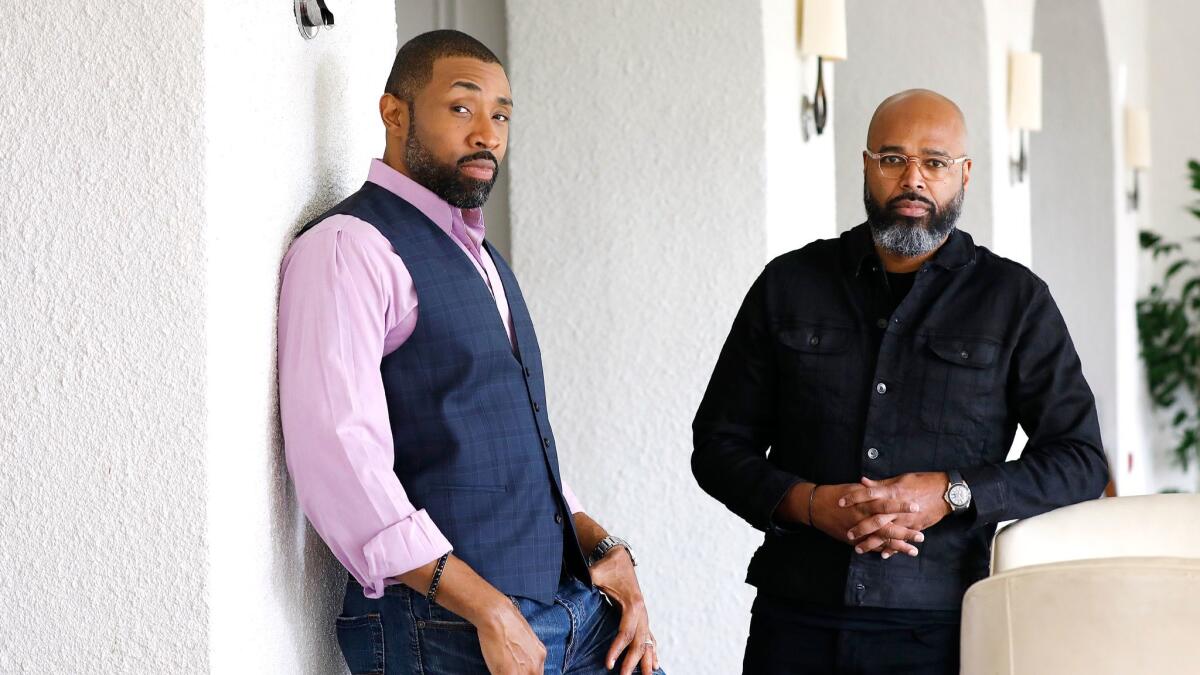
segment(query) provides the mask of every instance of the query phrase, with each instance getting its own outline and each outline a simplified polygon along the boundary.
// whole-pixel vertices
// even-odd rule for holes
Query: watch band
[[[637,561],[629,544],[624,540],[615,536],[609,535],[600,541],[593,550],[586,561],[588,566],[591,567],[603,558],[614,548],[618,546],[624,547],[630,558],[633,565],[637,567]]]
[[[972,499],[970,488],[967,484],[958,470],[947,470],[948,481],[946,489],[943,495],[943,499],[948,503],[951,508],[952,513],[960,513],[969,509],[971,505]],[[965,492],[965,503],[956,503],[951,496],[952,492],[957,492],[960,496]]]

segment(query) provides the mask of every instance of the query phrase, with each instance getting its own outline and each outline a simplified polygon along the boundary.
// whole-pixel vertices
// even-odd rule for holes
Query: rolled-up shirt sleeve
[[[355,236],[353,225],[362,223],[348,216],[334,216],[296,241],[284,260],[279,305],[278,348],[280,403],[286,460],[302,510],[336,557],[365,589],[367,597],[380,597],[391,578],[430,563],[451,550],[451,545],[424,510],[414,508],[393,469],[394,449],[380,365],[389,331],[398,322],[415,323],[416,301],[407,307],[385,280],[396,270],[387,268],[376,251]]]

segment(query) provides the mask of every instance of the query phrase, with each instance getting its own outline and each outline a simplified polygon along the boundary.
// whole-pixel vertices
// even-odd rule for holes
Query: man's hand
[[[488,620],[481,620],[476,625],[482,654],[491,675],[541,675],[544,671],[544,663],[547,651],[516,606],[504,596],[506,601],[489,613]]]
[[[437,604],[462,617],[475,626],[485,662],[491,675],[542,675],[547,651],[512,600],[491,585],[459,558],[451,554],[447,560],[439,584],[436,600]],[[398,576],[397,580],[423,595],[429,592],[437,560]]]
[[[890,534],[897,525],[914,530],[924,530],[934,525],[952,511],[943,496],[949,480],[945,472],[903,473],[893,478],[876,481],[865,477],[839,497],[837,506],[856,515],[867,514],[850,528],[845,536],[857,541],[856,552],[881,550],[885,559],[895,552],[907,552],[904,547],[912,548],[903,542],[896,542]],[[898,515],[894,512],[894,505],[899,502],[916,505],[917,509]]]
[[[911,529],[897,521],[902,516],[913,512],[917,505],[905,500],[880,500],[869,507],[839,507],[839,502],[847,495],[861,487],[858,483],[813,486],[811,483],[799,483],[791,488],[777,509],[776,518],[785,522],[797,522],[812,526],[839,541],[860,546],[859,537],[849,536],[850,531],[863,520],[873,516],[880,516],[880,526],[874,531],[887,537],[897,550],[912,555],[917,555],[917,549],[907,542],[922,542],[925,536],[916,529]],[[816,493],[812,500],[812,523],[809,522],[809,497],[814,488]]]
[[[629,555],[623,547],[617,546],[591,567],[592,581],[602,592],[619,606],[621,614],[620,626],[617,635],[606,656],[606,667],[611,670],[622,652],[626,654],[620,670],[621,675],[632,675],[640,664],[641,675],[652,675],[652,670],[658,667],[657,646],[649,627],[648,615],[641,590]]]

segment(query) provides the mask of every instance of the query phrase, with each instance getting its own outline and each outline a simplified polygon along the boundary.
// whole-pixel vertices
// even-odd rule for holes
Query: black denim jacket
[[[771,261],[749,291],[724,346],[694,422],[693,472],[703,489],[766,534],[749,567],[748,582],[769,593],[821,605],[957,610],[967,586],[988,574],[990,543],[997,522],[1027,517],[1100,495],[1109,477],[1093,397],[1063,320],[1044,282],[1026,268],[975,245],[968,234],[958,230],[918,272],[911,291],[891,313],[885,273],[873,249],[869,226],[861,225],[835,239],[818,241]],[[972,490],[974,505],[969,513],[952,515],[928,529],[918,557],[853,554],[851,547],[807,526],[782,527],[772,521],[773,512],[789,488],[799,480],[828,484],[958,468]],[[1004,462],[1019,423],[1030,439],[1018,461]]]

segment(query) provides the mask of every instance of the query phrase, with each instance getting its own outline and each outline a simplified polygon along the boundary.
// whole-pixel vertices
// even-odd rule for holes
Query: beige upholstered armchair
[[[992,555],[992,575],[998,574],[1017,567],[1062,561],[1102,558],[1155,556],[1160,557],[1200,558],[1200,494],[1161,494],[1092,500],[1059,509],[1015,523],[1001,530],[995,538]]]
[[[1071,506],[1011,525],[997,535],[993,550],[992,576],[970,587],[963,602],[962,672],[968,675],[1200,673],[1200,495],[1155,495],[1099,500]]]

